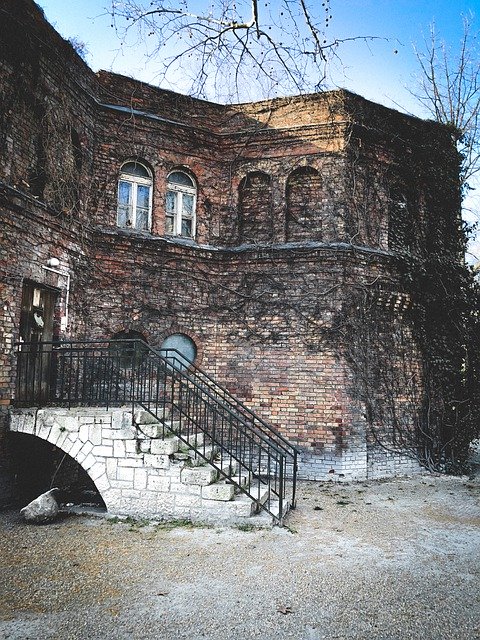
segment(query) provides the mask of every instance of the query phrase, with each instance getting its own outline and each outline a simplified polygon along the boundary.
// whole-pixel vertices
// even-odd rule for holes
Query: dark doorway
[[[17,383],[17,399],[43,402],[48,401],[54,373],[51,344],[40,348],[40,343],[50,343],[54,337],[54,319],[56,302],[59,294],[58,290],[42,286],[32,282],[25,282],[23,286],[20,328],[20,340],[23,344],[20,349],[18,362]]]
[[[18,506],[23,506],[43,493],[54,487],[60,488],[56,499],[62,505],[70,504],[106,509],[106,506],[94,483],[84,469],[71,457],[59,448],[44,440],[33,435],[14,432],[9,432],[7,436],[8,440],[7,444],[15,480],[15,496]]]

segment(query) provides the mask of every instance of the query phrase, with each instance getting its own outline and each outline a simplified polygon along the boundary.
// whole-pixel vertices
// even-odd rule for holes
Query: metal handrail
[[[245,416],[249,420],[261,431],[264,431],[267,435],[275,440],[279,446],[292,455],[300,453],[297,448],[291,443],[280,433],[269,424],[257,415],[211,376],[193,363],[188,363],[188,369],[191,374],[200,379],[202,384],[206,384],[211,390],[215,397],[219,397],[234,410]],[[170,353],[173,353],[180,366],[184,360],[181,353],[174,349],[161,349],[159,353],[166,353],[166,359],[171,357]]]
[[[83,404],[106,406],[129,403],[141,406],[155,417],[163,426],[163,431],[176,432],[177,437],[194,450],[197,457],[207,461],[225,478],[281,523],[287,496],[287,482],[291,479],[292,487],[289,497],[290,506],[295,506],[295,494],[298,452],[285,438],[198,367],[186,362],[182,354],[173,349],[158,351],[140,340],[89,340],[72,342],[16,343],[19,361],[16,405],[20,405]],[[206,446],[197,446],[199,433],[203,434],[218,451],[217,460]],[[257,482],[256,492],[244,486],[243,474]],[[168,409],[175,413],[179,425],[177,429],[168,419]],[[272,511],[272,499],[278,500],[278,514]],[[262,496],[262,487],[266,488],[266,496]]]

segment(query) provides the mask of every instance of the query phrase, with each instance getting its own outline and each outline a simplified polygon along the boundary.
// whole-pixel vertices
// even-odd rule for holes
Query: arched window
[[[174,364],[181,369],[186,368],[195,361],[197,354],[197,347],[194,341],[188,336],[179,332],[178,334],[172,334],[165,338],[161,345],[160,350],[163,356],[170,360]]]
[[[130,368],[133,366],[138,366],[147,352],[147,350],[143,343],[147,343],[145,336],[140,332],[133,330],[122,330],[113,335],[110,345],[111,355],[114,356],[119,365],[124,368]]]
[[[166,204],[166,223],[165,228],[166,234],[194,238],[195,234],[195,214],[197,189],[193,179],[186,173],[179,171],[174,171],[168,177],[167,183]]]
[[[255,171],[247,174],[240,183],[239,188],[239,238],[240,242],[252,243],[263,242],[272,242],[274,233],[273,228],[272,199],[272,184],[271,177],[265,173],[259,171]]]
[[[388,243],[389,249],[400,252],[409,251],[414,247],[415,225],[414,212],[415,208],[413,195],[406,185],[399,184],[395,184],[390,188],[388,231]]]
[[[127,228],[134,228],[140,230],[149,230],[151,225],[152,195],[152,177],[150,172],[144,165],[132,161],[124,164],[121,169],[118,186],[117,226]]]
[[[309,166],[296,169],[288,176],[286,191],[287,210],[286,229],[286,241],[321,241],[326,240],[326,231],[323,227],[322,203],[324,196],[321,177],[317,170]]]

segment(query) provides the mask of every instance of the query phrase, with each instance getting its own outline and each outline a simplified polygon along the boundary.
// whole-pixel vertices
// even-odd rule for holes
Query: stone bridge
[[[75,408],[17,409],[12,412],[10,430],[32,435],[47,441],[73,458],[86,472],[95,484],[105,503],[108,511],[117,514],[158,519],[186,518],[195,521],[232,524],[248,521],[262,526],[271,522],[266,514],[256,514],[256,505],[249,497],[235,492],[233,485],[220,479],[217,471],[207,463],[202,463],[174,436],[163,438],[159,436],[159,423],[147,412],[137,410],[132,421],[132,409],[124,408]]]

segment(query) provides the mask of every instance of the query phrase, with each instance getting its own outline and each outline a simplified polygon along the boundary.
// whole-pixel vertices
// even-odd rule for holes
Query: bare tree
[[[472,15],[463,17],[463,30],[458,52],[455,56],[448,45],[438,37],[433,25],[430,30],[430,37],[424,41],[422,48],[415,47],[415,52],[420,68],[418,87],[412,94],[436,121],[452,126],[459,150],[462,156],[461,179],[464,189],[471,185],[471,180],[480,172],[480,50],[478,42],[478,32],[474,31],[474,21]]]
[[[327,35],[332,18],[330,0],[280,0],[274,3],[269,0],[261,3],[256,0],[111,0],[112,24],[123,41],[136,28],[140,42],[152,42],[149,52],[160,60],[159,82],[173,82],[177,88],[181,80],[187,83],[183,88],[190,94],[205,98],[212,97],[222,100],[233,98],[248,99],[283,94],[316,91],[325,83],[327,61],[337,55],[337,50],[342,41],[359,39],[372,40],[370,36],[339,39]]]

